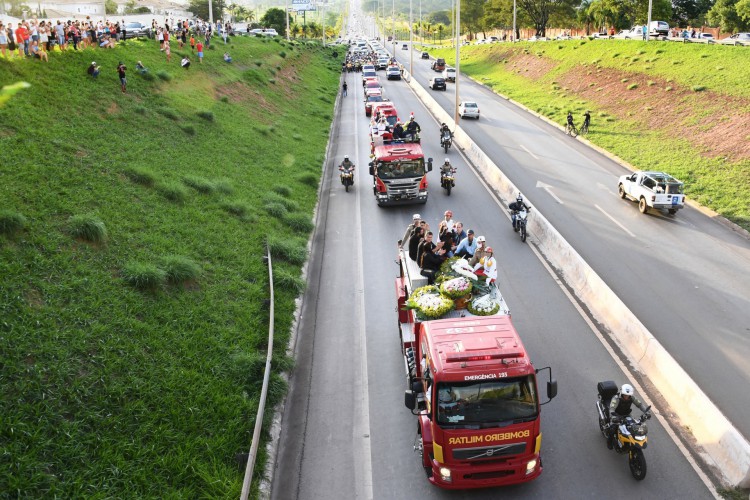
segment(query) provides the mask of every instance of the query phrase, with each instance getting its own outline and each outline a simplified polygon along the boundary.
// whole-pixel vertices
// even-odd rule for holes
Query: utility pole
[[[395,29],[395,0],[393,0],[392,3],[392,49],[393,57],[395,57],[396,44]]]
[[[413,31],[412,8],[412,0],[409,0],[409,7],[410,5],[409,14],[409,27],[410,43],[409,47],[410,53],[410,65],[409,72],[411,76],[413,73]]]
[[[213,17],[212,4],[212,0],[208,0],[209,18],[209,22],[212,26],[213,24]]]
[[[517,40],[516,39],[516,15],[517,13],[516,8],[517,8],[516,4],[516,0],[513,0],[513,24],[512,41],[514,44]]]
[[[456,0],[456,12],[455,16],[456,34],[456,39],[455,68],[456,72],[455,79],[455,107],[454,120],[457,126],[459,119],[459,80],[460,58],[460,0]]]
[[[646,27],[646,41],[648,42],[650,38],[649,34],[652,17],[652,6],[653,0],[649,0],[648,9],[648,19]]]
[[[285,14],[286,34],[286,40],[289,41],[290,39],[289,18],[289,13],[288,0],[285,0]]]

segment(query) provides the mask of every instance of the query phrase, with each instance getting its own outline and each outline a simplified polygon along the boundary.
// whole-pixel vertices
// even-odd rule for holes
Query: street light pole
[[[648,21],[646,27],[646,41],[648,42],[650,37],[649,34],[652,16],[652,6],[653,0],[649,0],[648,9]]]
[[[516,8],[517,8],[516,4],[516,0],[513,0],[513,24],[512,41],[514,44],[517,40],[516,39],[516,18],[517,12]]]
[[[456,43],[455,66],[456,73],[455,76],[455,107],[454,120],[457,126],[459,118],[459,81],[460,59],[460,0],[456,0],[456,15],[455,19],[456,31]]]
[[[285,0],[285,13],[286,33],[286,40],[288,41],[290,40],[289,19],[289,15],[288,0]]]
[[[409,75],[413,74],[413,31],[412,8],[412,0],[410,0],[409,3],[410,8],[409,11],[409,25],[410,43],[409,47],[410,51],[410,62]]]
[[[396,44],[395,29],[395,0],[393,0],[392,3],[392,47],[393,57],[395,57]]]

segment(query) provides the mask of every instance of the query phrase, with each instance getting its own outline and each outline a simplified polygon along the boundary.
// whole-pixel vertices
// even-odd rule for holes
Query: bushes
[[[27,220],[22,214],[3,209],[0,213],[0,234],[11,236],[23,230],[27,225]]]
[[[140,290],[155,291],[162,287],[167,283],[174,284],[183,284],[197,280],[202,272],[199,265],[187,257],[176,255],[169,255],[162,258],[159,266],[153,264],[140,262],[130,262],[123,269],[121,274],[126,283]]]
[[[101,243],[107,238],[107,231],[104,222],[94,215],[90,214],[73,216],[69,220],[69,230],[71,235],[78,239],[93,243]]]
[[[148,187],[152,186],[155,182],[156,178],[155,174],[150,170],[142,168],[133,167],[125,170],[124,173],[132,182],[143,185]]]

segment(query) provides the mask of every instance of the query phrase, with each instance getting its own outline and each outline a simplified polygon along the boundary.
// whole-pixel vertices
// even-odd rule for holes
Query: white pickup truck
[[[625,199],[626,197],[638,202],[640,212],[644,214],[651,208],[667,210],[670,214],[674,214],[680,209],[684,207],[685,196],[683,192],[683,183],[666,173],[651,171],[637,171],[632,174],[619,177],[618,183],[618,191],[621,198]]]

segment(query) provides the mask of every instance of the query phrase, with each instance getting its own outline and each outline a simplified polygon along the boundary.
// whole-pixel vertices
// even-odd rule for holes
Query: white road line
[[[518,145],[523,149],[530,155],[535,159],[539,160],[539,157],[538,157],[523,145],[521,144]]]
[[[581,307],[576,299],[570,292],[554,271],[548,264],[536,246],[530,244],[529,246],[555,282],[578,312],[593,333],[600,341],[612,359],[640,393],[644,402],[648,405],[654,405],[647,394],[638,383],[634,375],[620,359],[593,322]],[[679,438],[669,422],[657,411],[652,412],[673,442],[680,451],[712,495],[717,500],[722,498],[711,481],[698,464]],[[473,167],[471,170],[501,210],[510,219],[509,215],[494,192],[489,188]],[[468,165],[472,165],[466,158]]]
[[[536,187],[538,188],[542,188],[543,189],[560,204],[564,204],[564,202],[556,196],[552,190],[553,186],[547,184],[542,182],[543,181],[537,181]]]
[[[629,230],[611,216],[600,207],[599,206],[595,204],[594,206],[603,214],[619,227],[628,234],[632,237],[636,237],[636,235]]]
[[[353,426],[353,442],[360,444],[354,450],[361,450],[360,471],[355,466],[355,475],[358,471],[359,479],[355,478],[356,498],[367,500],[373,499],[372,461],[371,455],[368,368],[366,326],[364,291],[364,272],[362,234],[362,221],[360,199],[361,187],[355,186],[356,223],[360,230],[356,232],[356,254],[359,258],[358,275],[360,286],[358,290],[359,298],[356,314],[359,319],[360,365],[360,375],[362,386],[359,392],[363,397],[355,402],[355,422]],[[354,113],[354,136],[359,138],[357,108],[355,100]],[[355,158],[359,159],[359,141],[355,141]]]

